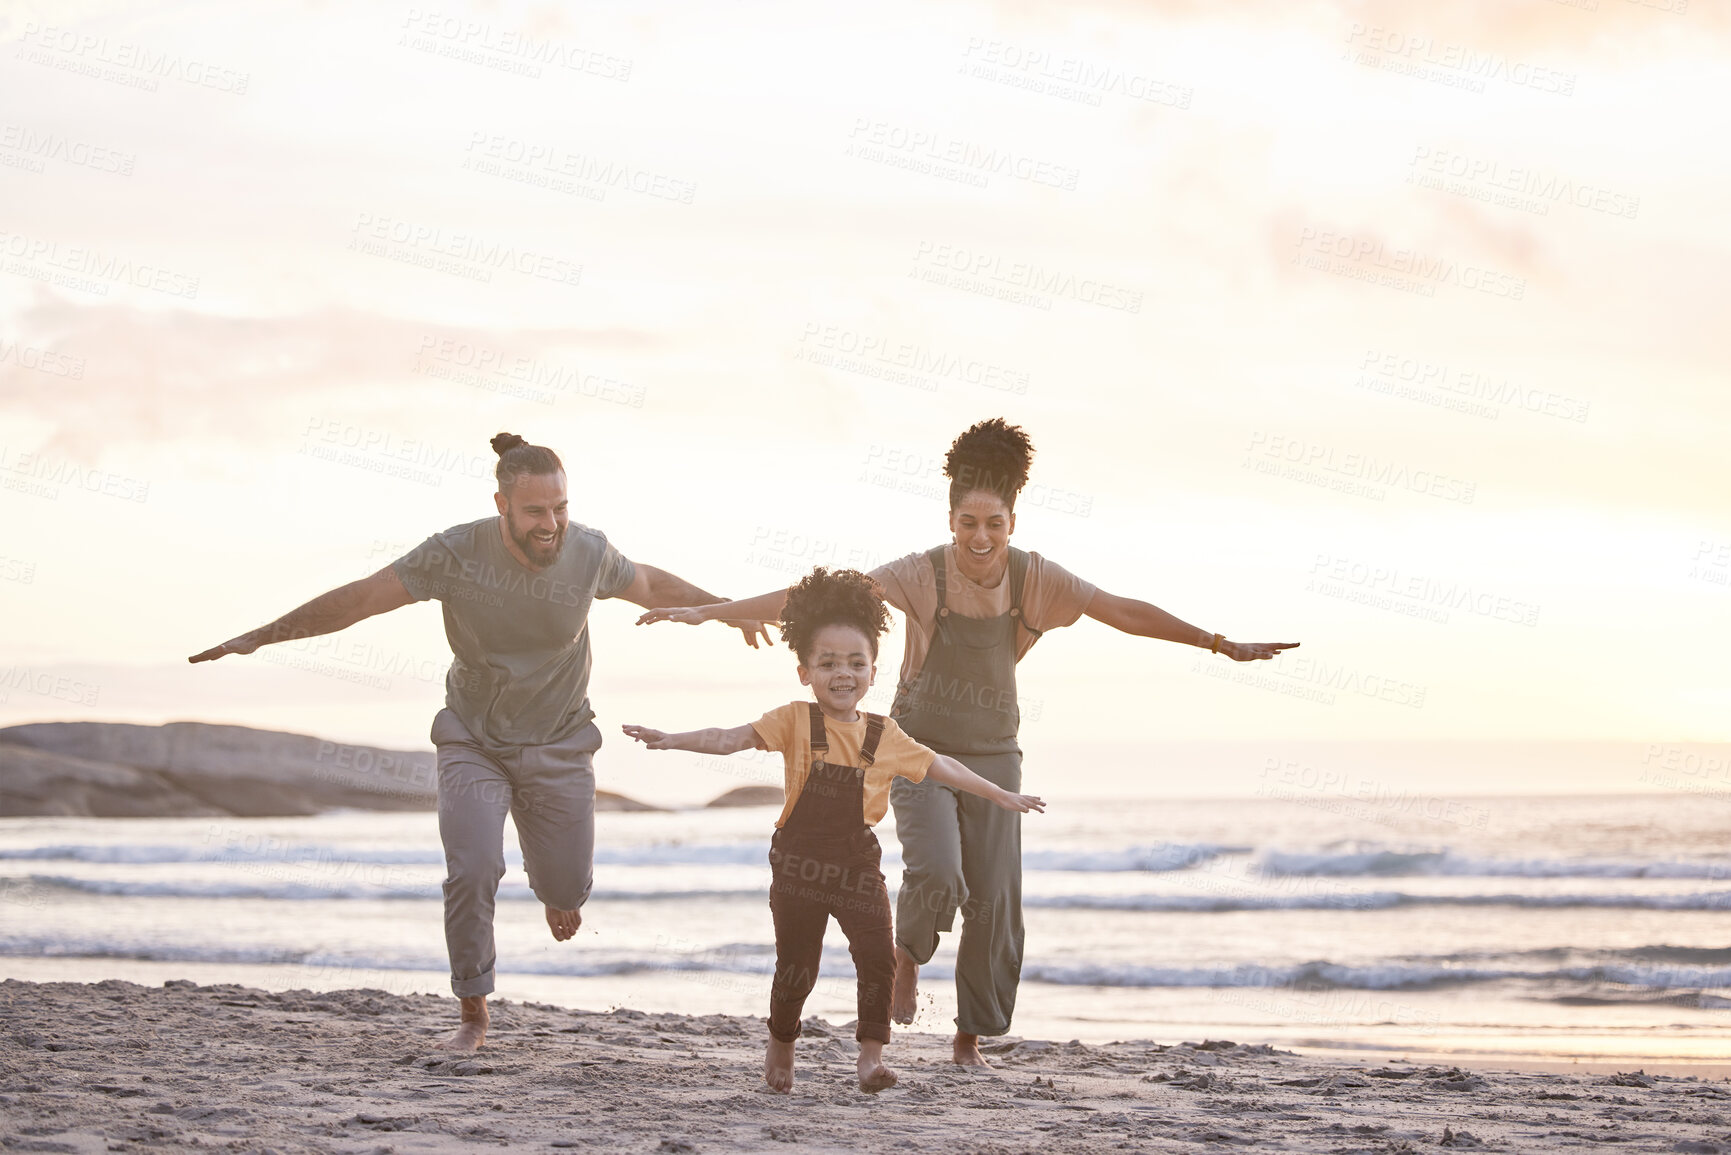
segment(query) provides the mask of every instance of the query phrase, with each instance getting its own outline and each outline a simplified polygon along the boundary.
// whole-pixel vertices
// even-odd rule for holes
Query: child
[[[765,1080],[774,1091],[787,1092],[793,1083],[794,1052],[804,1001],[815,984],[828,917],[834,915],[847,938],[858,976],[858,1077],[861,1090],[872,1093],[896,1084],[896,1074],[882,1062],[882,1049],[890,1036],[889,1005],[894,969],[891,915],[877,841],[870,829],[886,812],[891,778],[926,779],[984,797],[1009,810],[1044,810],[1042,799],[1005,790],[909,738],[892,719],[855,709],[875,680],[878,639],[889,617],[869,578],[854,570],[827,571],[819,566],[789,591],[780,625],[783,639],[798,657],[800,682],[811,687],[816,702],[790,702],[748,725],[671,734],[627,724],[623,731],[652,749],[679,749],[728,754],[751,748],[780,751],[784,755],[786,800],[771,845],[771,911],[775,929],[777,960],[771,993]]]

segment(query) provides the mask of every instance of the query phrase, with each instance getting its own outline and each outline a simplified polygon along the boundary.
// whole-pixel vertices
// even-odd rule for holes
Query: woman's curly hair
[[[838,624],[858,628],[866,637],[873,660],[877,656],[879,636],[889,627],[888,614],[872,580],[864,574],[854,569],[830,570],[820,565],[789,590],[779,623],[782,638],[804,664],[816,633],[825,626]]]
[[[953,513],[968,494],[977,490],[984,490],[1000,496],[1012,512],[1016,497],[1027,482],[1033,451],[1031,440],[1021,427],[1007,424],[1002,418],[992,418],[975,424],[955,439],[946,455],[944,473],[950,480],[949,506]]]

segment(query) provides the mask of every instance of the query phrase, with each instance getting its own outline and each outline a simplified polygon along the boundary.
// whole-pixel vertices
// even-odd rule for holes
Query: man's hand
[[[1218,652],[1236,661],[1244,662],[1272,658],[1285,649],[1298,647],[1299,643],[1245,643],[1222,641]]]
[[[766,624],[761,621],[732,620],[722,619],[724,624],[741,630],[745,640],[752,648],[758,648],[758,639],[761,635],[764,645],[773,646]]]
[[[263,645],[337,632],[366,618],[410,604],[413,598],[391,566],[387,565],[378,572],[320,595],[273,622],[190,657],[192,663],[214,660],[228,654],[250,654]]]
[[[708,616],[709,607],[703,606],[685,607],[661,607],[649,609],[639,617],[636,624],[642,625],[665,621],[696,625],[712,620],[718,620],[726,625],[740,630],[746,643],[756,649],[760,638],[766,645],[774,646],[765,621],[750,619],[713,619]]]
[[[188,662],[195,663],[214,660],[229,654],[249,654],[255,651],[259,644],[250,634],[246,634],[189,657]]]

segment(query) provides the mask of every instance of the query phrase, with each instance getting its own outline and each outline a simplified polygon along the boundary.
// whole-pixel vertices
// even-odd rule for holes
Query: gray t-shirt
[[[592,660],[586,619],[592,599],[615,597],[633,582],[636,568],[598,531],[570,522],[558,560],[541,572],[526,568],[509,553],[502,539],[500,516],[494,516],[436,533],[392,565],[398,577],[415,600],[440,599],[445,627],[454,658],[447,677],[446,703],[476,738],[489,746],[547,745],[566,739],[594,719],[586,693]]]

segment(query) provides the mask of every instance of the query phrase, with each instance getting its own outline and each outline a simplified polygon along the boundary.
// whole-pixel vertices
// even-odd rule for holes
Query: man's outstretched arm
[[[188,658],[193,663],[217,659],[227,654],[250,654],[262,645],[340,631],[364,619],[411,603],[414,599],[403,585],[392,566],[387,566],[376,573],[332,590],[315,598],[273,622]]]
[[[636,572],[632,583],[616,596],[650,610],[666,607],[684,607],[706,605],[727,601],[665,571],[640,562],[635,564]],[[771,642],[762,621],[728,618],[727,622],[742,631],[747,642],[755,648],[760,634],[766,643]]]

